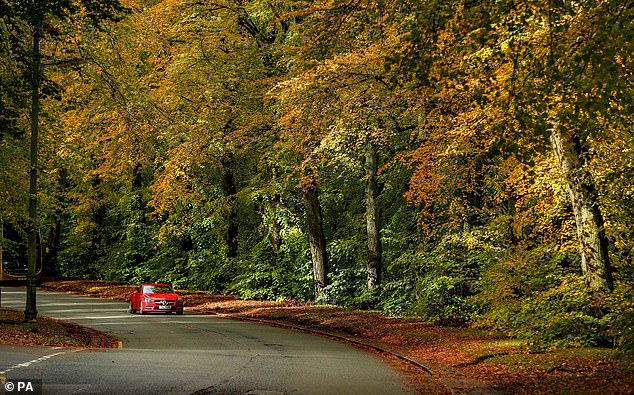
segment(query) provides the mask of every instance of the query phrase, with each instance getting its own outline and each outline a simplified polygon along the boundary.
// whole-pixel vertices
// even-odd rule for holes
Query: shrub
[[[274,300],[280,300],[290,298],[306,301],[312,282],[306,274],[310,275],[310,263],[305,261],[301,262],[293,261],[284,249],[275,254],[266,239],[252,248],[250,252],[237,262],[236,267],[241,268],[239,273],[227,289],[245,299]]]
[[[483,231],[475,231],[470,233],[459,233],[446,235],[435,248],[428,252],[420,252],[408,258],[414,267],[413,277],[417,279],[413,284],[414,300],[409,309],[409,313],[434,322],[443,324],[462,325],[472,321],[476,313],[472,298],[479,290],[479,282],[483,268],[492,264],[497,258],[499,254],[499,249],[490,235]]]
[[[381,309],[387,316],[401,316],[405,315],[411,310],[414,288],[410,280],[394,280],[384,283],[381,288],[380,299],[376,306]]]
[[[605,315],[603,319],[606,323],[608,333],[611,337],[613,342],[618,348],[620,356],[630,360],[634,360],[634,286],[629,282],[625,283],[618,283],[615,290],[608,298],[607,305],[609,312]]]
[[[356,267],[339,269],[337,272],[331,272],[329,276],[329,283],[324,289],[323,295],[315,301],[318,303],[327,303],[347,307],[356,306],[361,300],[358,299],[364,292],[366,288],[365,280],[365,269],[360,265]]]
[[[602,308],[605,304],[605,293],[589,290],[579,276],[570,276],[562,282],[559,286],[538,294],[533,298],[527,298],[515,320],[516,334],[528,340],[530,347],[536,349],[569,347],[602,346],[612,346]]]

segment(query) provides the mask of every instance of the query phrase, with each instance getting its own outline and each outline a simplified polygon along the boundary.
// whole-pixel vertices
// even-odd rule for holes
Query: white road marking
[[[71,316],[56,316],[55,319],[62,320],[95,320],[112,319],[123,318],[130,319],[134,317],[132,315],[128,315],[100,316],[90,316],[75,315]]]
[[[33,364],[43,362],[56,356],[64,354],[70,352],[77,352],[82,350],[78,349],[76,350],[67,350],[43,356],[39,358],[35,359],[12,366],[2,371],[0,371],[0,375],[3,375],[9,372],[17,369],[22,368],[28,367]]]
[[[48,314],[54,313],[58,313],[81,312],[81,310],[73,309],[67,309],[59,310],[55,309],[55,310],[50,309],[46,309],[45,313]],[[101,312],[115,312],[120,313],[120,312],[125,309],[119,308],[120,309],[102,310],[98,310]]]
[[[102,307],[106,307],[109,305],[114,309],[115,307],[119,307],[118,310],[122,310],[121,306],[123,306],[123,302],[115,303],[87,303],[76,302],[74,303],[37,303],[37,307],[40,308],[57,307],[70,306],[77,307],[81,306]],[[11,304],[21,303],[21,304],[25,303],[25,300],[8,300],[4,297],[1,302],[4,304],[8,303]]]
[[[91,322],[90,325],[127,325],[125,326],[132,325],[145,325],[150,323],[154,321],[147,321],[136,321],[126,322],[116,321],[108,322],[110,321],[98,322]],[[199,321],[163,321],[163,323],[168,324],[191,324],[216,326],[221,325],[230,325],[234,323],[222,323],[220,324],[216,323],[210,324]],[[235,324],[240,323],[235,320]]]
[[[37,303],[38,308],[39,307],[64,306],[78,306],[82,305],[95,306],[105,306],[109,304],[113,306],[121,306],[123,302],[114,302],[116,303],[110,302],[72,302],[70,303]]]

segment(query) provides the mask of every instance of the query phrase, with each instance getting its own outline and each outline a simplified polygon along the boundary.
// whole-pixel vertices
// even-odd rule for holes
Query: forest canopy
[[[310,301],[381,310],[390,315],[413,315],[439,324],[482,326],[527,340],[536,348],[565,345],[634,348],[632,280],[634,273],[634,145],[633,104],[634,4],[625,0],[525,0],[521,1],[353,0],[148,0],[57,2],[61,11],[46,8],[37,30],[25,9],[31,2],[0,0],[0,220],[24,244],[33,225],[42,235],[48,275],[132,283],[166,281],[178,288],[237,294],[245,298]],[[38,197],[37,219],[29,218],[29,135],[33,122],[30,78],[40,63]],[[33,35],[39,35],[38,63],[34,62]],[[3,246],[20,241],[2,239]]]

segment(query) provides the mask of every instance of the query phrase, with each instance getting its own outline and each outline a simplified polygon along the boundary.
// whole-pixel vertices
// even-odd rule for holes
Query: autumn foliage
[[[165,281],[177,287],[231,293],[250,298],[273,300],[290,298],[380,310],[389,315],[415,315],[441,324],[487,328],[525,340],[531,351],[566,345],[616,347],[632,352],[632,287],[634,143],[632,116],[633,9],[629,1],[463,1],[235,0],[209,1],[167,0],[151,2],[126,1],[126,18],[96,27],[82,19],[58,22],[58,33],[43,38],[42,144],[39,228],[44,242],[45,266],[51,275],[122,282]],[[3,222],[18,230],[26,228],[26,140],[25,53],[29,40],[10,29],[20,18],[3,13],[0,73],[0,207]]]

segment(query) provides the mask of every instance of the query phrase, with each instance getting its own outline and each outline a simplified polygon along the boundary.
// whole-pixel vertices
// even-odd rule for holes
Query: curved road
[[[350,346],[314,336],[262,325],[196,314],[172,315],[128,315],[126,303],[42,291],[37,290],[38,315],[76,322],[117,336],[123,343],[122,349],[100,351],[43,347],[0,346],[0,376],[9,379],[42,379],[44,394],[264,394],[395,394],[411,392],[396,371],[377,357]],[[23,311],[25,304],[25,288],[1,287],[1,306]]]

